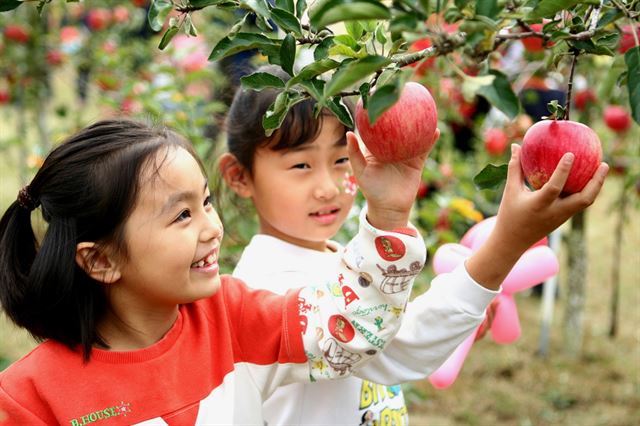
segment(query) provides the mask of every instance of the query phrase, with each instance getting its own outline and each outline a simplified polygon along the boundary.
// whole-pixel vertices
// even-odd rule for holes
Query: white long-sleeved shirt
[[[455,349],[484,319],[485,309],[499,292],[486,289],[473,280],[462,265],[451,273],[440,275],[434,279],[429,290],[409,303],[399,332],[382,353],[356,371],[355,376],[335,381],[307,384],[295,383],[280,388],[264,403],[264,415],[269,425],[340,425],[381,424],[407,424],[408,417],[399,383],[426,378],[442,364]],[[329,241],[332,252],[321,252],[297,246],[267,235],[255,235],[245,249],[233,273],[252,287],[267,289],[281,294],[304,283],[308,274],[321,274],[333,270],[340,261],[341,245]]]

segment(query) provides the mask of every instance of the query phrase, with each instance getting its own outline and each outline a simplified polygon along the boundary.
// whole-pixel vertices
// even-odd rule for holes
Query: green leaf
[[[577,4],[582,2],[579,0],[542,0],[536,5],[526,18],[527,21],[538,21],[542,18],[553,18],[558,11],[565,10],[572,8]]]
[[[291,14],[295,14],[295,8],[294,1],[292,0],[275,0],[275,5],[276,7],[287,11],[291,13]]]
[[[292,87],[299,82],[305,80],[309,80],[330,70],[337,68],[340,64],[340,63],[332,59],[327,58],[310,64],[302,68],[298,74],[287,82],[287,88]]]
[[[369,97],[367,111],[370,123],[373,125],[380,115],[393,106],[400,96],[401,89],[399,84],[388,84],[381,87],[377,87],[374,93]]]
[[[265,136],[271,136],[274,130],[278,129],[280,127],[290,108],[301,101],[305,99],[304,95],[296,93],[285,92],[279,94],[274,102],[265,113],[262,124],[265,131]]]
[[[489,75],[474,76],[464,75],[462,87],[462,91],[464,98],[468,100],[473,98],[477,93],[481,87],[486,86],[492,85],[495,78],[495,76]]]
[[[293,68],[295,60],[296,52],[296,40],[292,34],[288,33],[283,40],[280,49],[280,58],[281,66],[290,76],[294,76]]]
[[[319,0],[309,11],[310,23],[313,28],[320,29],[335,23],[352,20],[365,19],[389,19],[391,15],[387,7],[380,2],[375,0]]]
[[[351,49],[355,51],[359,50],[360,47],[357,42],[351,35],[347,34],[339,34],[341,35],[337,35],[333,38],[334,42],[350,47]]]
[[[511,119],[515,118],[520,113],[520,103],[518,98],[513,90],[507,76],[496,70],[490,70],[489,74],[495,77],[490,85],[486,86],[481,86],[476,93],[482,96],[495,107],[504,113]]]
[[[190,0],[189,3],[192,7],[197,8],[204,8],[210,6],[219,4],[224,2],[226,0]]]
[[[314,79],[301,81],[300,83],[306,90],[316,101],[316,104],[324,108],[325,100],[323,97],[324,85],[326,84],[325,81],[316,78],[312,78]]]
[[[283,9],[277,8],[273,8],[271,11],[271,18],[280,28],[286,32],[292,32],[300,37],[302,34],[301,25],[297,17],[293,14]]]
[[[0,12],[10,11],[11,10],[15,9],[21,5],[22,5],[23,1],[21,0],[3,0],[0,4]]]
[[[507,164],[496,166],[489,163],[484,169],[473,178],[474,183],[478,189],[497,189],[506,181],[508,166]]]
[[[586,53],[600,55],[614,56],[614,52],[610,49],[603,45],[598,45],[594,44],[592,40],[577,40],[569,42],[571,46]]]
[[[250,14],[251,13],[245,13],[243,17],[234,24],[227,34],[227,38],[231,39],[235,37],[237,33],[241,30]]]
[[[151,28],[156,32],[161,30],[164,24],[166,18],[172,9],[172,4],[170,0],[153,0],[150,6],[148,14],[148,21]]]
[[[271,88],[282,89],[285,87],[285,83],[278,77],[270,73],[261,72],[257,72],[246,76],[244,76],[240,79],[242,86],[248,89],[256,90],[258,91],[267,88]]]
[[[497,0],[476,0],[476,15],[486,16],[487,17],[493,19],[497,18],[498,14],[501,9],[498,4]]]
[[[317,61],[324,59],[329,55],[329,50],[334,44],[333,37],[327,37],[318,44],[314,50],[314,60]]]
[[[358,40],[361,38],[364,33],[364,29],[362,25],[359,21],[348,21],[344,22],[344,25],[347,32],[353,39]]]
[[[632,115],[636,123],[640,124],[640,46],[635,46],[627,51],[624,56],[628,71],[627,74],[627,83],[630,107],[631,107]]]
[[[259,15],[266,18],[270,18],[270,13],[268,4],[266,0],[240,0],[240,7],[249,8],[255,12]]]
[[[337,96],[328,100],[326,105],[329,110],[332,111],[342,124],[349,129],[354,129],[354,123],[351,114],[346,106],[341,102],[341,97]]]
[[[175,26],[170,26],[164,34],[159,44],[158,49],[162,50],[167,46],[174,36],[178,33],[179,29],[179,27]]]
[[[377,42],[384,46],[387,42],[387,37],[386,37],[384,25],[381,23],[379,23],[376,28],[375,33],[375,37]]]
[[[387,57],[371,55],[364,58],[349,62],[346,66],[340,68],[325,87],[325,96],[329,97],[337,94],[344,89],[388,65],[392,62]]]
[[[263,35],[255,33],[239,33],[233,38],[226,37],[219,41],[217,45],[213,49],[209,57],[209,61],[215,61],[239,52],[254,49],[258,49],[266,56],[278,55],[280,47],[278,42]]]
[[[296,8],[295,12],[296,16],[301,20],[303,16],[307,9],[307,1],[305,0],[297,0],[296,4]]]
[[[366,110],[368,107],[369,92],[371,88],[371,84],[369,82],[365,82],[360,85],[359,90],[363,105],[363,108]]]
[[[191,16],[190,14],[187,14],[184,19],[184,21],[185,31],[188,35],[196,37],[198,35],[197,30],[192,21]]]

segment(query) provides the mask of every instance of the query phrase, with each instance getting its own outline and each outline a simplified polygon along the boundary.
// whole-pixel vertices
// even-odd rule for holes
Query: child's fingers
[[[559,197],[569,176],[575,157],[574,153],[568,152],[562,156],[551,177],[538,192],[539,192],[546,202],[551,202]]]
[[[601,163],[594,175],[587,184],[580,192],[567,197],[566,202],[572,204],[572,208],[576,211],[579,211],[591,205],[595,200],[603,186],[607,173],[608,175],[609,166],[605,163]]]
[[[354,133],[349,131],[346,135],[347,139],[347,148],[351,166],[355,175],[360,176],[366,165],[366,160],[363,155],[360,149],[357,137]]]
[[[521,147],[517,144],[511,144],[511,157],[508,166],[507,179],[506,184],[505,191],[520,190],[524,185],[522,171],[520,161]]]

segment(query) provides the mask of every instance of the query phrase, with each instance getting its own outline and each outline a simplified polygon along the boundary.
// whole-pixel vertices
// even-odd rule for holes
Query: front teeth
[[[192,264],[191,267],[200,268],[210,265],[216,261],[216,258],[214,254],[211,254],[205,258],[204,259],[199,261]]]

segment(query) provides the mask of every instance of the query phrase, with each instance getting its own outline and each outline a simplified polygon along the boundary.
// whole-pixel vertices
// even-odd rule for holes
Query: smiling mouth
[[[339,208],[335,208],[333,209],[323,210],[311,213],[310,212],[310,216],[315,217],[321,217],[329,215],[333,215],[338,213],[340,209]]]
[[[216,263],[217,262],[217,258],[215,252],[212,252],[204,258],[198,261],[191,264],[191,268],[205,268],[210,266]]]

